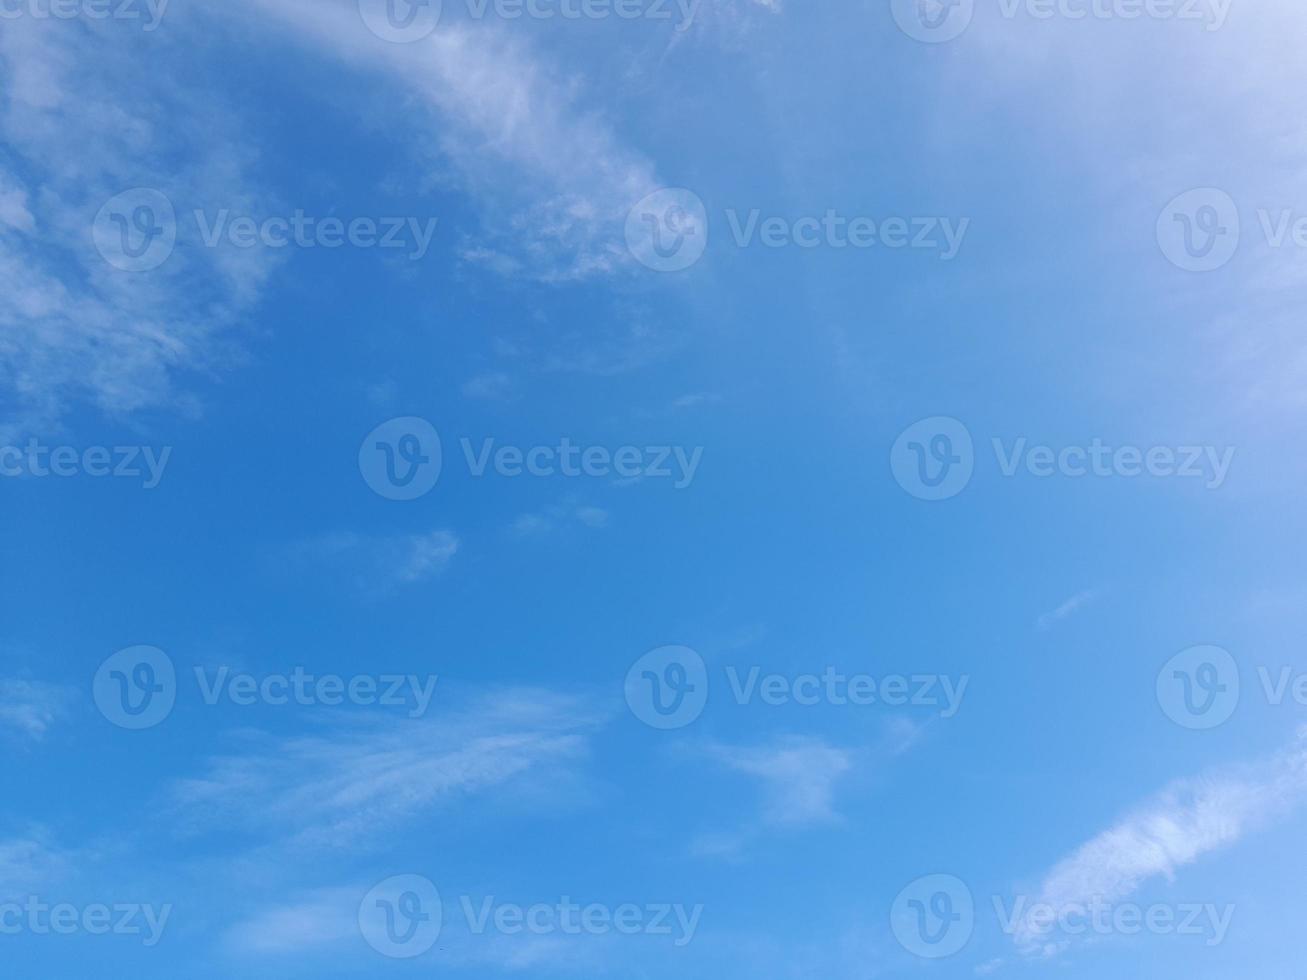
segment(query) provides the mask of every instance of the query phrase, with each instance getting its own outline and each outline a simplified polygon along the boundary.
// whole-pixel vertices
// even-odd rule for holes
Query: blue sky
[[[1293,301],[1307,256],[1305,149],[1294,124],[1306,13],[1288,0],[999,0],[800,4],[789,0],[439,5],[343,0],[175,0],[170,4],[0,1],[0,728],[0,954],[11,976],[800,978],[1293,976],[1307,803],[1301,423],[1307,360]]]

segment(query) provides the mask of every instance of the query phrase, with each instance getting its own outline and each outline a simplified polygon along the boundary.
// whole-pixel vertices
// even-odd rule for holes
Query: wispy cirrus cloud
[[[366,888],[335,887],[304,892],[278,904],[264,906],[229,929],[225,937],[225,945],[234,952],[256,956],[286,954],[333,946],[357,940],[359,935],[357,916],[360,896],[366,893]]]
[[[550,783],[560,787],[588,755],[590,736],[605,717],[581,701],[539,690],[512,690],[484,698],[463,708],[418,719],[390,716],[371,721],[355,721],[318,735],[278,739],[254,734],[244,748],[211,759],[204,774],[175,783],[171,795],[178,812],[194,827],[238,827],[266,839],[308,847],[359,846],[373,842],[396,827],[444,804],[548,774]]]
[[[354,532],[338,532],[326,534],[294,544],[285,555],[292,566],[321,568],[349,579],[363,592],[370,595],[383,594],[400,587],[415,585],[433,578],[446,570],[460,550],[461,540],[451,531],[441,529],[422,533],[387,536],[368,535]]]
[[[1193,780],[1177,782],[1057,863],[1044,877],[1032,904],[1063,909],[1126,899],[1153,878],[1173,879],[1177,872],[1206,855],[1232,845],[1307,801],[1307,730],[1287,749],[1269,761],[1235,770],[1215,772]],[[1024,956],[1052,956],[1065,949],[1070,940],[1053,934],[1055,927],[1029,913],[1017,922],[1013,941]]]
[[[595,530],[607,527],[611,516],[607,510],[591,505],[579,504],[574,501],[567,501],[547,506],[540,511],[519,515],[509,527],[510,533],[520,538],[535,537],[578,526]]]
[[[55,24],[33,17],[8,18],[0,35],[0,325],[0,380],[6,393],[0,405],[25,424],[55,421],[75,402],[86,400],[115,415],[166,404],[191,404],[176,383],[182,373],[210,371],[225,358],[221,338],[257,301],[270,268],[265,260],[234,248],[176,249],[160,267],[136,274],[114,266],[95,247],[92,227],[101,208],[118,194],[141,186],[158,190],[180,210],[195,201],[221,201],[230,207],[248,206],[259,194],[247,177],[253,155],[213,96],[169,74],[187,55],[164,34],[142,35],[108,19]],[[195,165],[179,169],[177,159],[196,160]]]
[[[736,856],[761,835],[781,831],[790,831],[835,822],[840,819],[834,805],[837,787],[854,768],[855,754],[812,737],[789,737],[761,746],[732,746],[713,744],[706,748],[706,758],[713,763],[759,781],[761,790],[760,813],[740,829],[702,835],[694,842],[694,850],[699,854],[723,857]]]
[[[1036,629],[1042,632],[1049,630],[1058,623],[1066,619],[1090,605],[1100,597],[1101,591],[1094,589],[1082,591],[1072,596],[1055,608],[1041,615],[1036,622]]]
[[[658,185],[654,164],[643,154],[625,145],[608,122],[586,101],[578,78],[559,69],[525,42],[486,23],[472,24],[447,20],[427,38],[409,44],[388,43],[371,34],[360,17],[357,1],[343,0],[241,0],[243,9],[265,23],[280,24],[288,36],[309,40],[319,52],[398,86],[403,118],[419,145],[428,144],[451,164],[481,205],[483,231],[462,250],[463,258],[503,274],[552,281],[578,280],[613,272],[631,262],[622,239],[625,220],[632,206]]]
[[[43,833],[37,832],[0,841],[0,899],[15,899],[34,887],[46,887],[69,872],[73,865],[73,856],[51,844]]]
[[[68,688],[31,680],[0,678],[0,735],[7,733],[33,741],[42,739],[53,725],[66,716],[68,706],[76,694]]]

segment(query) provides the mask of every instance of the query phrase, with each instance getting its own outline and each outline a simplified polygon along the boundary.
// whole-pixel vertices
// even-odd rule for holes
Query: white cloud
[[[512,395],[515,387],[512,377],[504,371],[492,371],[479,374],[465,382],[462,387],[462,392],[466,397],[494,401],[501,401],[509,399]]]
[[[1268,763],[1238,771],[1217,773],[1195,780],[1178,782],[1058,863],[1044,878],[1032,905],[1044,904],[1057,909],[1085,906],[1094,901],[1112,902],[1127,898],[1152,878],[1172,879],[1180,869],[1219,849],[1233,844],[1307,798],[1307,733],[1302,734],[1292,747]],[[1026,955],[1050,955],[1057,952],[1065,941],[1057,939],[1028,915],[1018,922],[1014,938],[1019,950]]]
[[[1036,624],[1038,630],[1046,631],[1059,622],[1065,619],[1097,600],[1100,593],[1096,590],[1085,590],[1069,598],[1055,609],[1041,615]]]
[[[0,678],[0,732],[7,729],[29,739],[36,740],[43,738],[51,726],[63,717],[74,693],[68,689],[35,681]]]
[[[260,956],[291,953],[322,946],[338,944],[357,939],[359,935],[357,916],[360,897],[367,889],[332,888],[300,894],[292,903],[264,908],[254,916],[239,923],[228,932],[226,939],[228,945],[238,952]]]
[[[354,67],[401,86],[403,122],[453,163],[466,186],[482,200],[485,228],[480,240],[463,251],[465,259],[478,261],[507,274],[527,274],[546,280],[573,280],[611,272],[629,263],[621,231],[630,208],[658,185],[653,164],[643,155],[626,147],[598,113],[584,105],[577,79],[553,68],[527,44],[486,24],[444,22],[431,36],[417,43],[391,44],[374,37],[363,25],[356,2],[345,0],[244,0],[245,9],[281,23],[289,34],[313,40],[320,50]]]
[[[1132,269],[1118,272],[1157,305],[1146,316],[1163,316],[1156,342],[1167,352],[1164,372],[1149,368],[1158,358],[1132,349],[1099,372],[1117,388],[1147,388],[1155,399],[1174,383],[1177,420],[1240,418],[1246,429],[1265,425],[1307,402],[1307,354],[1294,290],[1307,278],[1300,248],[1269,248],[1257,222],[1257,208],[1303,210],[1307,205],[1307,172],[1302,165],[1302,129],[1290,125],[1307,79],[1307,62],[1299,55],[1299,41],[1307,27],[1307,6],[1294,0],[1235,3],[1214,1],[1191,5],[1208,19],[1001,17],[997,6],[980,6],[968,32],[950,44],[930,97],[931,133],[941,155],[963,152],[994,119],[984,108],[999,102],[1009,105],[1032,154],[1043,148],[1068,162],[1073,183],[1100,218],[1066,225],[1066,237],[1114,254],[1135,257]],[[1170,267],[1155,242],[1155,221],[1167,202],[1184,191],[1213,185],[1229,193],[1240,206],[1243,227],[1239,253],[1230,265],[1214,274],[1193,275]],[[1141,372],[1123,380],[1120,371]]]
[[[39,834],[11,839],[0,840],[0,900],[15,899],[34,888],[49,887],[52,882],[68,873],[72,865],[71,856],[53,847]]]
[[[177,783],[173,795],[181,813],[200,826],[240,827],[309,847],[358,845],[381,838],[394,827],[442,805],[548,773],[548,783],[562,788],[570,771],[587,756],[590,733],[603,718],[582,703],[544,691],[523,689],[488,697],[460,711],[417,719],[391,716],[353,723],[318,736],[278,739],[252,734],[246,751],[213,759],[202,776]]]
[[[561,504],[549,505],[539,512],[524,514],[516,518],[509,529],[511,533],[519,537],[531,537],[546,534],[579,524],[591,529],[601,529],[608,525],[610,518],[609,512],[601,508],[588,505],[578,505],[573,502],[566,502]]]
[[[766,746],[740,747],[715,744],[707,747],[707,756],[711,761],[761,781],[763,798],[759,815],[739,829],[702,835],[695,840],[693,848],[696,854],[720,857],[735,857],[760,836],[777,831],[796,830],[837,821],[839,817],[833,804],[837,786],[854,768],[854,754],[811,737],[789,737]]]
[[[350,577],[360,589],[370,594],[380,593],[399,586],[413,585],[436,576],[448,567],[460,549],[461,543],[457,535],[447,530],[436,530],[430,532],[385,537],[346,532],[328,534],[300,543],[291,550],[290,559],[296,566],[308,565],[319,567],[325,562]]]
[[[716,760],[734,770],[758,778],[764,783],[767,800],[764,816],[768,823],[779,826],[796,827],[833,820],[836,816],[833,805],[836,783],[853,768],[850,752],[832,747],[815,738],[790,738],[768,747],[748,748],[714,747],[711,754]]]
[[[257,299],[268,270],[266,261],[231,249],[177,248],[163,265],[149,272],[129,273],[112,267],[96,249],[90,232],[97,212],[112,197],[134,187],[154,187],[170,198],[179,212],[196,201],[220,201],[236,209],[251,199],[245,175],[249,158],[219,108],[173,81],[160,85],[160,78],[183,54],[163,36],[120,30],[110,21],[54,24],[27,17],[8,20],[0,34],[0,135],[9,154],[0,166],[0,380],[9,393],[9,413],[29,425],[55,420],[74,402],[87,399],[116,414],[178,401],[176,375],[214,366],[217,338]]]

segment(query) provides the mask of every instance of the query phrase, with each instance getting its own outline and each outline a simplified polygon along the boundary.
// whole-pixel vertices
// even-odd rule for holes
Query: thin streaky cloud
[[[1129,897],[1153,878],[1173,879],[1180,870],[1207,855],[1231,846],[1307,800],[1307,734],[1304,730],[1290,747],[1269,761],[1238,770],[1216,772],[1191,780],[1177,782],[1057,863],[1044,877],[1032,905],[1043,904],[1057,909],[1083,907],[1094,901],[1113,902]],[[1067,941],[1050,935],[1050,930],[1028,915],[1018,922],[1014,940],[1020,952],[1029,956],[1055,955]]]
[[[573,281],[614,272],[632,263],[622,238],[625,219],[632,206],[659,185],[654,165],[645,155],[624,145],[600,115],[586,107],[579,84],[526,43],[486,24],[448,23],[419,43],[388,44],[366,31],[354,2],[307,0],[242,0],[243,8],[265,21],[279,22],[292,36],[309,39],[322,53],[401,86],[406,121],[457,167],[466,185],[483,204],[483,239],[464,249],[463,257],[500,273],[554,281]]]
[[[1037,629],[1042,632],[1050,629],[1055,625],[1087,607],[1099,599],[1101,592],[1096,589],[1090,589],[1078,593],[1068,599],[1056,608],[1041,615],[1038,619],[1036,625]]]
[[[175,784],[171,794],[177,813],[197,832],[209,827],[240,827],[262,839],[313,848],[373,844],[395,828],[437,807],[544,773],[555,773],[555,786],[587,760],[591,734],[605,717],[578,700],[538,690],[511,690],[451,711],[437,702],[423,718],[393,715],[342,726],[318,735],[278,739],[254,737],[244,749],[210,759],[203,773]]]
[[[73,689],[31,680],[0,678],[0,736],[6,734],[35,741],[41,740],[56,723],[66,717],[68,707],[77,694]]]

